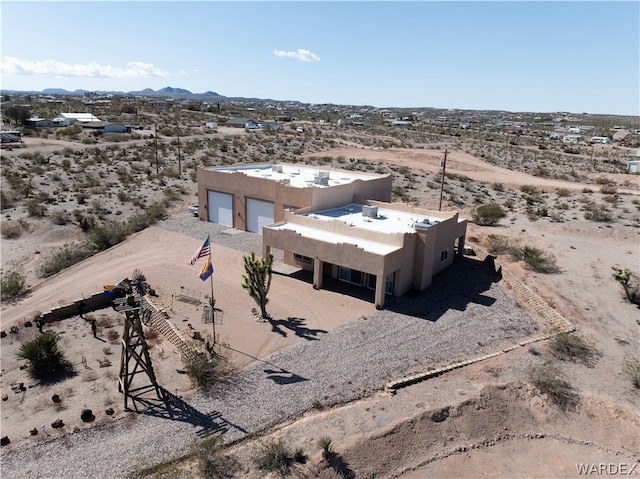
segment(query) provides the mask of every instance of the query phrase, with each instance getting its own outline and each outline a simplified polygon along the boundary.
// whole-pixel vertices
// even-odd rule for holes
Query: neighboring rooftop
[[[247,165],[224,167],[216,167],[210,169],[220,172],[237,173],[241,173],[252,177],[269,179],[275,181],[288,181],[290,186],[301,188],[312,186],[319,187],[328,187],[350,183],[357,180],[365,181],[380,178],[381,175],[376,175],[368,173],[339,170],[332,170],[298,165],[280,164],[261,164],[257,165]]]

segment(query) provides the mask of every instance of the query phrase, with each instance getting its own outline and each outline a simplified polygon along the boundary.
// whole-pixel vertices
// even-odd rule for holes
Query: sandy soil
[[[512,271],[577,326],[577,333],[593,343],[602,356],[591,366],[568,362],[562,364],[580,400],[576,410],[560,411],[529,385],[522,383],[524,366],[535,356],[523,349],[404,389],[394,396],[382,394],[328,411],[312,412],[300,420],[277,428],[269,434],[287,438],[293,445],[302,445],[313,456],[305,471],[314,477],[347,477],[350,470],[358,477],[577,477],[576,463],[640,463],[638,392],[619,374],[624,354],[639,354],[638,309],[621,300],[621,287],[610,278],[612,265],[639,270],[638,231],[618,224],[610,227],[582,220],[569,223],[531,222],[523,215],[514,214],[509,224],[498,231],[554,252],[562,272],[556,275],[537,275],[505,260]],[[118,347],[107,339],[110,330],[119,331],[120,318],[108,310],[92,313],[102,325],[95,340],[85,320],[75,318],[50,326],[63,333],[63,346],[80,374],[56,386],[32,387],[14,357],[20,343],[36,333],[23,325],[37,311],[43,311],[101,290],[103,285],[119,281],[137,268],[144,272],[179,329],[188,335],[188,324],[207,333],[212,326],[201,324],[201,306],[171,300],[181,287],[200,290],[203,300],[209,289],[197,277],[198,267],[186,263],[200,241],[154,227],[37,285],[28,297],[16,304],[2,306],[2,331],[18,324],[21,332],[2,338],[2,411],[1,432],[14,442],[44,439],[42,432],[32,438],[28,431],[46,424],[48,434],[58,434],[47,425],[59,417],[72,427],[88,427],[79,421],[79,410],[85,406],[100,411],[109,406],[120,412],[123,398],[117,393]],[[264,334],[264,323],[256,323],[250,312],[255,305],[241,287],[242,253],[214,245],[216,297],[225,319],[215,328],[220,337],[239,352],[231,356],[237,368],[296,342],[297,337]],[[308,284],[280,275],[273,283],[269,312],[278,317],[294,315],[305,318],[308,327],[328,330],[373,311],[373,305],[351,297],[311,290]],[[452,152],[446,169],[480,181],[497,182],[516,188],[524,184],[580,191],[585,185],[541,179],[495,167],[466,154]],[[360,148],[333,149],[330,155],[362,158],[435,172],[443,152],[424,150],[368,150]],[[161,339],[151,352],[154,365],[167,388],[188,396],[191,387],[185,376],[175,372],[180,366],[171,346]],[[327,435],[333,439],[341,467],[330,467],[319,458],[317,438]],[[43,238],[54,244],[50,231],[35,230],[20,239],[21,249],[35,248]],[[468,238],[479,242],[497,229],[469,226]],[[231,451],[239,457],[249,457],[252,443],[243,443]],[[625,192],[637,195],[640,177],[623,177],[632,182]],[[2,254],[19,255],[15,244],[3,240]],[[12,392],[11,384],[25,381],[26,392]],[[51,403],[52,393],[62,394],[62,405]],[[446,421],[434,420],[443,409],[448,411]],[[100,367],[98,360],[111,359],[111,366]],[[254,470],[243,477],[264,477]]]

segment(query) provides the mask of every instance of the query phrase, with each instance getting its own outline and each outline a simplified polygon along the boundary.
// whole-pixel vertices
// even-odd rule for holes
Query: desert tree
[[[623,269],[615,267],[612,267],[613,271],[613,278],[623,286],[627,300],[633,304],[640,304],[640,289],[638,281],[634,281],[632,272],[628,269]]]
[[[266,307],[268,300],[267,296],[270,288],[272,277],[273,254],[269,253],[266,258],[256,258],[254,251],[244,257],[244,265],[245,273],[242,277],[242,287],[247,290],[249,294],[256,302],[260,307],[262,317],[266,319],[269,318]]]

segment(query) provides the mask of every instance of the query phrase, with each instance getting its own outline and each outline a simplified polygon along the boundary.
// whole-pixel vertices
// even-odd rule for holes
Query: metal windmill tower
[[[114,299],[114,309],[125,314],[125,322],[122,337],[122,348],[119,378],[119,391],[124,394],[124,406],[127,410],[129,397],[133,400],[138,396],[154,389],[159,400],[163,397],[156,379],[142,325],[143,318],[147,318],[151,312],[147,307],[144,295],[149,288],[145,278],[141,271],[135,270],[133,276],[133,281],[129,281],[126,287],[126,296]],[[147,383],[133,387],[132,385],[135,375],[146,374]]]

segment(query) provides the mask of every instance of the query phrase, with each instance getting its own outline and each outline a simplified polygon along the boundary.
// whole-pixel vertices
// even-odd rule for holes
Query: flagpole
[[[213,286],[213,274],[210,275],[211,297],[210,303],[212,315],[213,342],[214,346],[216,342],[215,321],[215,302]],[[209,257],[210,264],[212,264],[211,261],[211,254]]]

